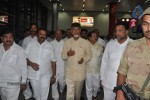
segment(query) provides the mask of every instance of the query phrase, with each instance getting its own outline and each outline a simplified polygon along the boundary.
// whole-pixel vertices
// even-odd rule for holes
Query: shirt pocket
[[[43,49],[43,52],[41,54],[41,58],[50,58],[50,50],[47,49]]]
[[[7,64],[12,65],[16,64],[17,59],[17,55],[11,55],[9,56],[8,57]]]

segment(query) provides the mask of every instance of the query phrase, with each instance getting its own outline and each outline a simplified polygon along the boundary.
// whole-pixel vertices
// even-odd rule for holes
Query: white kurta
[[[13,44],[6,52],[4,49],[3,44],[4,43],[0,44],[0,85],[1,83],[14,82],[26,82],[27,74],[27,64],[25,56],[25,53],[23,49],[15,43],[13,43]]]
[[[27,56],[27,57],[30,61],[39,65],[39,69],[40,70],[36,71],[30,66],[28,66],[28,78],[30,79],[31,85],[33,89],[34,96],[36,100],[47,100],[49,91],[50,81],[52,74],[51,62],[56,60],[53,49],[52,48],[49,42],[46,40],[41,44],[36,40],[37,41],[32,41],[32,42],[28,44],[27,48],[25,49]]]
[[[0,93],[2,100],[6,100],[4,99],[11,100],[18,100],[20,89],[20,82],[26,82],[27,76],[27,65],[25,53],[23,49],[19,46],[17,44],[13,43],[13,44],[6,52],[3,46],[3,44],[0,44]]]
[[[56,60],[53,49],[52,48],[49,42],[47,41],[46,41],[40,45],[37,40],[35,41],[33,41],[30,43],[29,44],[25,50],[26,54],[27,54],[27,58],[32,62],[37,63],[39,65],[39,69],[40,70],[36,71],[30,66],[28,68],[28,78],[33,79],[39,80],[40,76],[42,75],[46,75],[50,77],[51,77],[52,74],[51,61],[56,61]]]
[[[64,69],[65,71],[64,65],[64,61],[61,56],[61,55],[63,48],[64,42],[65,41],[61,40],[58,42],[56,39],[51,42],[50,43],[52,47],[55,52],[56,60],[57,60],[56,65],[57,66],[56,71],[56,75],[61,73],[62,74],[64,75]]]
[[[111,41],[108,43],[107,43],[102,59],[101,67],[100,72],[102,82],[103,86],[109,88],[109,89],[113,89],[116,85],[117,79],[117,72],[120,62],[121,57],[129,41],[133,41],[129,38],[127,38],[127,40],[123,43],[122,44],[118,43],[118,40],[114,39],[116,40]]]
[[[33,40],[36,40],[37,38],[35,35],[32,39],[31,35],[25,38],[24,39],[22,45],[23,48],[25,49],[29,43]]]
[[[99,91],[99,86],[100,86],[99,84],[100,80],[99,75],[100,65],[102,57],[103,51],[103,46],[101,45],[97,42],[93,45],[91,44],[92,57],[91,60],[87,62],[86,67],[87,65],[86,70],[86,92],[87,98],[88,100],[92,100],[92,96],[96,97],[97,95],[98,89]]]
[[[106,43],[103,39],[99,38],[98,38],[97,42],[104,47],[106,46]]]

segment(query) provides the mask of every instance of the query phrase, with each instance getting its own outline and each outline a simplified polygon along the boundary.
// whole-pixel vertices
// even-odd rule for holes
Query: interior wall
[[[58,15],[58,27],[59,29],[63,29],[65,30],[69,28],[70,28],[72,21],[73,16],[89,16],[94,17],[94,26],[90,28],[85,27],[87,28],[85,29],[89,29],[87,30],[90,31],[94,29],[95,28],[99,29],[101,35],[103,36],[107,36],[108,32],[109,24],[109,13],[105,13],[93,12],[59,12]],[[119,13],[118,15],[117,13],[117,18],[131,18],[131,15],[128,13]],[[49,11],[48,14],[48,20],[47,27],[48,25],[48,30],[51,30],[51,11]],[[83,28],[85,28],[84,26]]]

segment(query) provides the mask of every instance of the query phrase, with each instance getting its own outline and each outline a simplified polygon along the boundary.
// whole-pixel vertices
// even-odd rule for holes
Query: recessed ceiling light
[[[118,2],[121,2],[121,0],[118,0]]]
[[[149,0],[147,0],[143,3],[145,3],[149,2]]]

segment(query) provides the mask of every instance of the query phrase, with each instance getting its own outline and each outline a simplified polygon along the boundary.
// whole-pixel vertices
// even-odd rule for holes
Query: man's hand
[[[82,57],[79,62],[78,60],[78,64],[82,64],[84,61],[84,59]]]
[[[52,76],[51,81],[50,82],[52,86],[56,81],[56,76]]]
[[[20,83],[20,88],[22,91],[26,90],[27,86],[27,84],[25,83]]]
[[[39,65],[35,63],[32,63],[31,67],[36,71],[40,70],[39,69]]]
[[[120,90],[117,91],[116,100],[126,100],[122,91]]]
[[[69,56],[70,58],[70,56],[74,56],[75,55],[75,51],[71,49],[67,52],[68,57]]]

